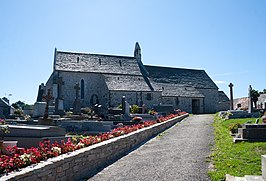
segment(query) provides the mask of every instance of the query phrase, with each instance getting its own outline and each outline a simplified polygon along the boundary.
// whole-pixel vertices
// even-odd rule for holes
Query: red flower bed
[[[0,154],[0,174],[7,173],[14,170],[17,170],[32,164],[38,163],[41,161],[66,153],[98,143],[109,139],[130,133],[143,128],[148,127],[157,123],[166,121],[173,118],[177,117],[177,116],[185,114],[185,112],[180,113],[176,114],[171,114],[164,117],[161,117],[154,121],[146,121],[146,122],[130,126],[127,126],[116,128],[109,132],[95,136],[89,136],[80,140],[76,144],[69,138],[67,142],[62,140],[61,143],[56,142],[52,144],[48,141],[40,142],[38,148],[33,147],[28,149],[15,147],[11,148],[7,148],[11,155],[6,155]]]

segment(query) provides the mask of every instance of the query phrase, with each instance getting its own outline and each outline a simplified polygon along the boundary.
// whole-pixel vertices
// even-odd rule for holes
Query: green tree
[[[26,104],[23,102],[19,100],[19,101],[16,102],[11,105],[16,109],[18,109],[25,110],[23,109],[28,108],[31,106],[27,104]]]
[[[258,98],[260,95],[258,91],[253,89],[251,91],[251,98],[254,103],[255,107],[256,108],[257,108],[257,104]]]
[[[258,93],[260,94],[266,94],[266,89],[263,89],[264,90]]]

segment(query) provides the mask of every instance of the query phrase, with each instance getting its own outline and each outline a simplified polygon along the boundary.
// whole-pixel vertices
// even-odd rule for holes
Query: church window
[[[79,57],[77,57],[77,63],[79,63]]]
[[[100,57],[99,59],[99,63],[101,66],[101,62],[102,64]]]
[[[164,90],[164,87],[162,87],[162,90]]]
[[[138,80],[141,80],[139,77]]]
[[[81,99],[84,99],[84,91],[85,93],[84,86],[84,80],[82,78],[81,83]]]
[[[119,61],[119,65],[122,66],[122,63],[120,59]]]
[[[147,93],[147,95],[146,99],[148,100],[152,100],[152,94],[151,93]]]
[[[119,76],[117,79],[119,80]]]

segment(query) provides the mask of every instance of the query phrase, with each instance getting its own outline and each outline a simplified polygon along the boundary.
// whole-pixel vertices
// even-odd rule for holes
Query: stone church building
[[[81,107],[91,107],[96,104],[101,105],[101,109],[106,112],[110,108],[116,107],[121,104],[122,97],[125,96],[128,103],[132,105],[135,104],[140,106],[144,105],[150,109],[156,106],[172,105],[174,109],[180,109],[192,113],[214,113],[220,110],[224,110],[229,109],[229,100],[223,92],[218,90],[216,85],[204,70],[176,68],[147,65],[143,64],[141,58],[141,50],[139,44],[135,44],[134,56],[120,56],[71,52],[59,51],[55,48],[54,57],[54,65],[52,74],[44,86],[43,91],[46,95],[49,88],[54,100],[50,101],[55,105],[55,110],[68,110],[77,104]],[[37,100],[40,101],[40,94]]]

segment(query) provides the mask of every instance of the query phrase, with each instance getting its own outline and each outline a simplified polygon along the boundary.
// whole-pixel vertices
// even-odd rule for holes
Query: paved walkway
[[[213,140],[213,130],[212,125],[213,119],[213,115],[194,115],[187,118],[182,122],[167,130],[155,138],[149,141],[140,147],[124,157],[120,159],[97,174],[88,180],[91,181],[120,181],[125,180],[136,181],[145,180],[149,181],[162,180],[167,180],[172,181],[176,180],[203,181],[210,180],[207,175],[209,162],[206,162],[206,157],[210,155],[210,151]]]

